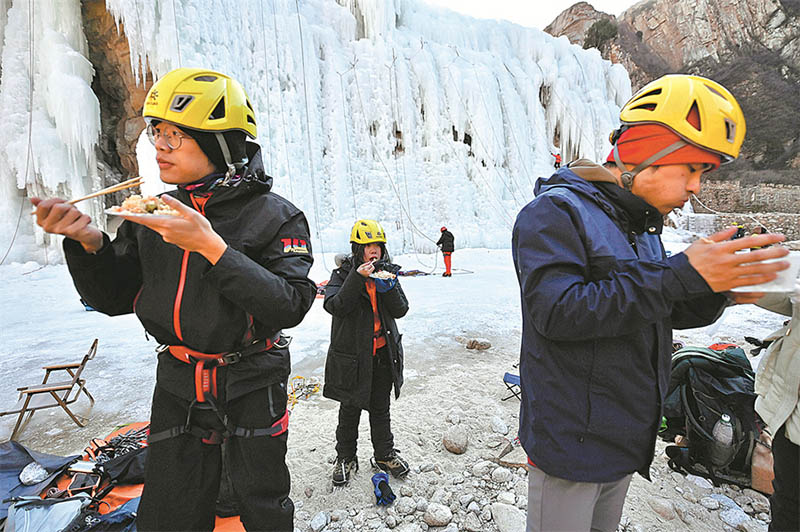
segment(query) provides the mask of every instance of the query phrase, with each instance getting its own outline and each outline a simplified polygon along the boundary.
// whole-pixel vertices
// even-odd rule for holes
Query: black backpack
[[[664,404],[664,422],[659,434],[663,440],[673,442],[679,434],[689,446],[670,445],[666,449],[671,469],[680,472],[686,472],[710,479],[715,485],[725,482],[748,488],[751,484],[751,461],[753,449],[759,433],[756,423],[754,386],[755,376],[747,357],[741,348],[730,343],[709,348],[687,346],[673,353],[669,389]],[[729,419],[733,435],[731,444],[721,458],[713,433],[715,425],[722,423]]]

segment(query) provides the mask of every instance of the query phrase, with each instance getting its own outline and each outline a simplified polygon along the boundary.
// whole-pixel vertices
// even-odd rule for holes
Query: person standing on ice
[[[156,149],[161,181],[178,187],[160,198],[179,213],[175,216],[125,216],[114,240],[90,225],[90,219],[64,200],[33,198],[38,224],[47,232],[65,235],[64,250],[69,270],[79,294],[93,307],[109,316],[135,312],[147,331],[161,345],[150,419],[149,453],[137,523],[139,531],[184,530],[213,530],[222,463],[220,443],[227,438],[226,467],[232,480],[241,520],[247,530],[293,531],[293,503],[289,497],[290,477],[285,461],[288,421],[286,384],[291,369],[288,342],[280,330],[299,324],[315,299],[315,284],[307,277],[312,261],[308,225],[303,213],[285,199],[271,192],[272,180],[264,171],[259,146],[246,140],[256,138],[256,119],[245,91],[237,81],[221,73],[203,69],[178,68],[161,77],[148,91],[143,110],[148,135]]]
[[[441,275],[444,277],[452,277],[451,266],[451,257],[454,250],[454,236],[446,227],[442,226],[440,239],[437,241],[436,245],[441,249],[443,256],[445,267],[445,272]]]
[[[557,153],[550,153],[553,155],[554,159],[554,168],[558,170],[561,166],[562,160],[560,153],[555,152]]]
[[[690,194],[699,192],[702,174],[736,158],[745,135],[745,121],[739,105],[727,89],[708,79],[687,75],[667,75],[646,85],[620,110],[621,127],[611,135],[613,148],[603,166],[584,160],[573,161],[546,180],[537,181],[536,198],[522,209],[513,228],[512,253],[520,287],[523,326],[520,362],[522,393],[519,436],[530,462],[527,530],[617,530],[631,476],[636,471],[648,479],[664,397],[669,383],[673,328],[700,327],[716,320],[730,300],[751,303],[763,294],[726,292],[736,287],[767,282],[789,264],[783,261],[767,264],[755,261],[785,256],[786,249],[772,248],[739,255],[736,251],[783,240],[783,235],[767,234],[729,241],[734,229],[723,231],[691,244],[684,252],[667,257],[660,239],[664,215],[686,203]]]
[[[340,266],[333,271],[325,290],[324,309],[332,315],[331,338],[326,361],[323,395],[340,402],[336,439],[337,456],[332,475],[333,486],[346,485],[358,469],[357,446],[359,423],[362,409],[368,411],[375,466],[401,479],[410,471],[407,462],[396,452],[390,422],[390,401],[392,386],[398,399],[403,381],[403,347],[395,320],[405,316],[409,308],[408,301],[396,276],[392,276],[400,267],[390,267],[390,258],[386,249],[386,236],[382,225],[374,220],[358,220],[352,228],[350,240],[352,254],[344,258]]]

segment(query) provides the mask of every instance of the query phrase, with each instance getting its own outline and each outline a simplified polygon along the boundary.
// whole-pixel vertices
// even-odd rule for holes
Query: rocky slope
[[[721,179],[747,172],[751,181],[778,182],[788,184],[800,184],[800,44],[800,0],[642,0],[617,17],[597,11],[589,3],[581,2],[562,12],[545,30],[553,35],[566,35],[572,42],[583,45],[587,30],[595,21],[605,18],[617,25],[617,36],[607,42],[601,52],[605,58],[623,64],[629,71],[634,91],[653,79],[669,72],[686,72],[710,77],[722,83],[737,96],[747,119],[748,132],[741,159],[718,172]]]

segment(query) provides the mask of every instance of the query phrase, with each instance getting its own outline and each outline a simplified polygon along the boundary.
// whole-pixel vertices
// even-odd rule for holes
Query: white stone
[[[743,511],[739,508],[728,508],[722,511],[721,511],[719,515],[721,520],[732,527],[737,528],[741,524],[745,522],[750,520],[749,516]]]
[[[485,460],[475,464],[472,468],[472,475],[478,478],[488,474],[495,466],[495,464],[489,461]]]
[[[442,441],[445,448],[450,452],[454,454],[462,454],[467,450],[469,442],[469,438],[467,430],[463,427],[459,425],[455,425],[448,428],[443,434]]]
[[[513,476],[510,470],[503,467],[498,467],[492,472],[491,477],[493,482],[499,483],[503,483],[507,482],[511,480]]]
[[[399,515],[408,515],[412,514],[416,511],[417,505],[416,501],[413,500],[413,498],[406,496],[402,496],[396,501],[395,508]]]
[[[721,505],[719,501],[710,497],[703,497],[699,502],[702,506],[710,510],[715,510],[719,509]]]
[[[473,513],[469,513],[463,523],[464,529],[468,532],[483,532],[484,526],[481,522],[477,515]]]
[[[426,524],[439,527],[449,524],[453,516],[450,508],[444,505],[436,503],[429,503],[423,517]]]
[[[497,496],[497,502],[505,504],[514,505],[516,501],[516,498],[513,492],[503,491],[505,492],[500,492]]]
[[[476,514],[480,512],[481,508],[478,504],[477,502],[473,501],[468,504],[467,510],[470,512],[476,513]]]
[[[660,497],[648,497],[647,501],[652,510],[666,520],[668,521],[674,519],[676,516],[675,508],[670,500]]]
[[[686,480],[691,482],[697,486],[701,488],[709,490],[713,489],[713,484],[705,478],[689,474],[686,478]]]
[[[499,532],[525,532],[526,528],[526,515],[516,507],[500,503],[493,503],[491,506],[491,516]]]
[[[323,511],[316,514],[312,519],[309,526],[313,532],[320,532],[330,521],[330,515],[326,512]]]
[[[506,423],[498,416],[493,416],[491,419],[491,427],[493,432],[505,435],[508,433],[509,429]]]

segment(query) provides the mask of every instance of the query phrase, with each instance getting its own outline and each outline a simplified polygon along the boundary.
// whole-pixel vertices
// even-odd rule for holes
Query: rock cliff
[[[545,30],[554,36],[565,35],[572,42],[583,45],[586,33],[593,23],[603,18],[609,19],[617,25],[617,35],[606,44],[601,52],[606,59],[623,64],[630,73],[634,91],[653,79],[669,72],[686,72],[713,78],[731,90],[740,102],[747,120],[747,135],[740,159],[719,171],[719,179],[733,177],[746,170],[751,181],[800,183],[800,8],[800,0],[644,0],[630,7],[619,18],[597,11],[588,3],[580,2],[561,13]]]

